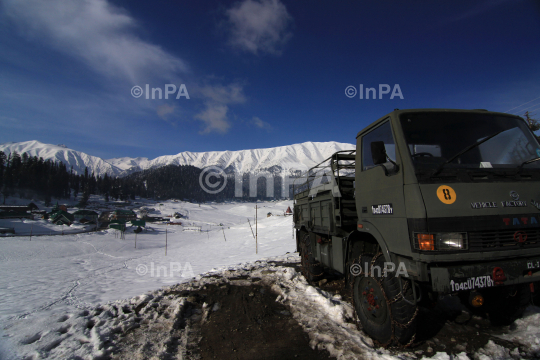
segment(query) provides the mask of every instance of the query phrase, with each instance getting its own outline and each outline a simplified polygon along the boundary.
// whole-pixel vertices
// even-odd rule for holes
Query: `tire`
[[[531,299],[530,284],[523,284],[521,285],[512,286],[501,288],[495,288],[486,293],[486,311],[489,317],[491,324],[497,326],[504,326],[512,324],[517,319],[522,316],[524,311],[529,304]]]
[[[407,345],[413,340],[416,332],[418,307],[413,304],[413,294],[409,280],[402,279],[401,283],[406,292],[401,296],[401,289],[399,280],[392,273],[388,273],[386,278],[382,272],[384,268],[384,257],[378,254],[373,265],[374,270],[365,275],[366,264],[370,270],[373,256],[369,255],[362,255],[358,263],[363,269],[361,274],[352,277],[354,306],[364,332],[383,346],[396,345]],[[380,267],[381,271],[377,271],[376,265]],[[403,295],[409,302],[404,301]]]
[[[309,233],[304,232],[300,232],[300,253],[301,259],[302,273],[308,282],[312,283],[316,282],[320,280],[324,277],[324,270],[321,264],[317,261],[313,255],[312,250],[311,242],[309,238]]]

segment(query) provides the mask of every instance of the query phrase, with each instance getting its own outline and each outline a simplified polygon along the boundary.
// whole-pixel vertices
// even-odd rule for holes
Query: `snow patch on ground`
[[[281,266],[278,262],[299,263],[299,256],[287,255],[216,270],[198,276],[192,281],[167,287],[125,300],[115,301],[89,309],[62,314],[56,313],[41,319],[30,331],[20,329],[11,335],[13,341],[22,345],[18,348],[19,356],[29,359],[48,358],[74,358],[93,359],[108,356],[124,358],[135,358],[147,342],[160,349],[157,359],[173,354],[186,354],[189,339],[188,330],[176,331],[175,324],[181,320],[190,295],[178,296],[183,291],[195,291],[209,284],[230,284],[239,286],[257,284],[268,285],[277,295],[276,300],[290,307],[292,315],[309,335],[311,348],[326,349],[331,355],[341,359],[394,359],[395,355],[389,350],[374,348],[372,340],[356,328],[354,311],[351,305],[336,296],[309,285],[303,276],[290,266]],[[137,340],[142,347],[127,347],[118,340],[132,330],[146,325],[145,338]],[[221,311],[218,305],[206,311]],[[414,357],[407,354],[400,354],[402,359]],[[180,337],[171,347],[173,334],[175,338]],[[204,314],[199,318],[204,321]]]
[[[523,356],[534,357],[540,357],[540,308],[531,306],[526,309],[526,310],[522,318],[516,320],[514,324],[510,328],[509,332],[503,335],[499,335],[500,338],[522,345],[528,349],[526,353],[522,354]],[[520,357],[518,352],[517,357],[518,359]]]

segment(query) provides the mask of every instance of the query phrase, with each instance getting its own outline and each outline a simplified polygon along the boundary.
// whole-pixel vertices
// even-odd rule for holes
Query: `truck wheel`
[[[531,296],[529,284],[519,285],[513,287],[509,287],[497,289],[491,289],[486,295],[486,311],[489,317],[491,324],[497,326],[504,326],[509,325],[522,316],[525,309],[529,304],[531,299]]]
[[[317,261],[313,255],[312,251],[311,242],[309,237],[309,233],[301,232],[300,234],[301,238],[300,247],[301,264],[302,268],[302,273],[308,282],[312,283],[320,280],[323,278],[324,272],[322,265]]]
[[[384,257],[380,253],[374,256],[368,255],[361,255],[359,263],[352,266],[362,265],[362,273],[352,278],[354,307],[361,323],[363,331],[383,346],[396,345],[408,345],[412,343],[416,330],[418,307],[406,302],[403,297],[413,304],[413,296],[410,282],[403,278],[401,283],[404,288],[400,288],[400,282],[391,272],[384,276]],[[351,269],[353,275],[358,272]],[[369,272],[365,273],[366,265]]]

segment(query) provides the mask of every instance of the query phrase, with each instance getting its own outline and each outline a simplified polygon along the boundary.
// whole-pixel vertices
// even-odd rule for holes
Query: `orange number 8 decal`
[[[445,203],[446,204],[452,204],[455,202],[456,198],[456,194],[454,190],[454,189],[449,186],[445,185],[441,185],[437,190],[437,196],[441,202]]]

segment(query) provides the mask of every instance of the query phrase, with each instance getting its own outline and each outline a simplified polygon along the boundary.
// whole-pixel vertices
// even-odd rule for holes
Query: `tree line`
[[[3,197],[3,205],[7,198],[16,196],[28,199],[36,198],[44,201],[46,206],[50,205],[53,197],[57,199],[79,199],[79,208],[87,205],[91,194],[104,196],[105,201],[113,200],[134,200],[136,196],[161,200],[174,198],[183,199],[194,202],[223,201],[232,199],[249,201],[256,199],[249,196],[249,174],[244,175],[242,198],[235,198],[234,176],[228,175],[226,185],[223,190],[215,194],[209,193],[201,187],[199,181],[203,169],[188,165],[171,165],[142,171],[123,177],[113,177],[106,174],[102,176],[96,175],[85,168],[84,174],[78,174],[74,172],[73,167],[68,168],[65,163],[59,161],[45,160],[41,157],[30,156],[26,153],[20,154],[13,152],[7,155],[0,150],[0,192]],[[262,178],[257,181],[257,200],[270,199],[266,192],[266,181],[272,181],[274,190],[274,198],[288,197],[288,193],[281,197],[281,179],[278,175],[272,180]]]
[[[44,200],[46,207],[50,205],[52,197],[59,199],[77,199],[81,193],[80,206],[85,207],[91,194],[104,195],[107,202],[111,198],[118,200],[134,199],[137,194],[141,192],[141,185],[127,179],[110,177],[107,173],[103,176],[97,176],[86,168],[84,174],[76,174],[72,167],[68,169],[65,163],[57,161],[45,160],[41,157],[30,156],[26,153],[20,154],[13,152],[7,155],[0,150],[0,192],[3,197],[3,205],[9,196],[18,196],[22,198],[36,198]]]
[[[168,165],[162,167],[144,170],[127,176],[126,180],[145,185],[139,196],[157,199],[179,199],[197,202],[215,201],[219,202],[229,200],[243,201],[266,200],[285,198],[290,198],[292,191],[282,192],[283,177],[276,172],[268,178],[258,177],[256,184],[256,196],[250,196],[250,177],[257,175],[248,173],[242,174],[242,195],[237,197],[236,192],[235,176],[226,169],[226,181],[220,176],[209,180],[211,184],[216,184],[216,187],[206,187],[209,191],[218,190],[225,183],[222,189],[214,194],[205,190],[203,187],[209,174],[203,169],[188,165]],[[273,189],[273,196],[267,192],[267,181]]]

